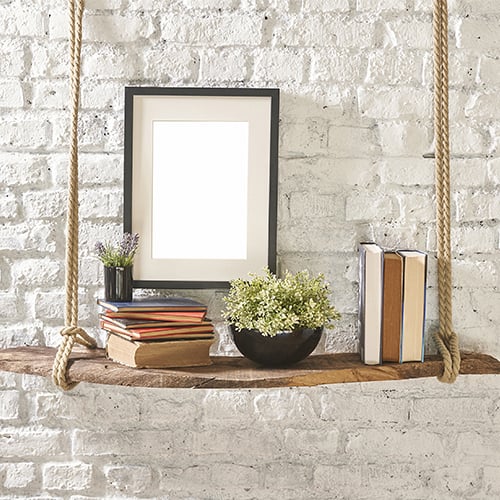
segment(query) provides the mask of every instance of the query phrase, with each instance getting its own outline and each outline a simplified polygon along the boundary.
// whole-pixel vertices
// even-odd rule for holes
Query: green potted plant
[[[113,302],[128,302],[132,300],[132,279],[133,261],[138,248],[139,238],[139,234],[124,233],[120,242],[115,244],[108,242],[104,242],[98,241],[95,246],[95,250],[98,257],[104,265],[104,276],[105,300]]]
[[[253,361],[266,366],[277,366],[293,364],[307,357],[318,344],[324,327],[331,326],[340,316],[329,300],[330,289],[322,274],[312,278],[306,270],[293,275],[287,271],[281,279],[266,269],[263,275],[250,274],[251,280],[238,279],[231,281],[229,293],[224,299],[226,307],[222,314],[230,323],[234,341],[241,353]]]

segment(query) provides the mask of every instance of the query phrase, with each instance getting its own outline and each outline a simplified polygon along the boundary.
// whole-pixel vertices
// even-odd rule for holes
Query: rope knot
[[[63,337],[68,338],[72,337],[74,341],[84,346],[89,348],[93,348],[97,347],[96,341],[86,333],[84,329],[78,326],[67,326],[62,329],[60,333]]]
[[[74,326],[66,326],[61,330],[60,334],[64,337],[73,336],[71,337],[76,337],[79,335],[80,331],[84,331],[80,327]]]

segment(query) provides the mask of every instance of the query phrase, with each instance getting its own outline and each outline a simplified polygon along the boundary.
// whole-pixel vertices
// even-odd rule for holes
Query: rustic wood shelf
[[[356,382],[395,380],[430,377],[435,377],[442,372],[442,362],[438,356],[429,356],[424,363],[387,364],[378,366],[367,366],[361,363],[357,354],[349,353],[314,355],[290,368],[278,369],[268,369],[257,366],[246,358],[218,356],[213,358],[212,366],[169,369],[132,369],[108,360],[103,349],[88,350],[76,347],[70,357],[68,372],[70,381],[126,386],[165,388],[259,388],[304,386]],[[48,347],[19,347],[0,350],[0,371],[6,371],[50,377],[56,350]],[[500,374],[500,361],[488,355],[471,353],[462,353],[461,374]]]

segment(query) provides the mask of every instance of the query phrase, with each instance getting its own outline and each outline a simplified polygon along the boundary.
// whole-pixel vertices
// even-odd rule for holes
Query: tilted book
[[[103,299],[98,299],[98,304],[109,311],[118,312],[131,312],[162,311],[166,312],[173,311],[206,311],[207,307],[203,304],[190,298],[180,297],[147,297],[135,299],[130,302],[117,302],[107,301]]]
[[[144,311],[140,312],[134,311],[117,312],[106,310],[105,315],[109,318],[127,318],[132,319],[155,320],[160,321],[183,322],[189,322],[196,323],[203,322],[206,315],[206,310],[194,311],[196,310],[184,311],[171,311],[167,312],[157,311]]]
[[[383,251],[380,246],[374,243],[361,243],[359,246],[359,344],[361,359],[365,364],[374,365],[381,363],[382,321],[383,273]]]
[[[199,327],[212,327],[212,323],[209,321],[198,322],[184,321],[164,321],[160,320],[142,319],[117,317],[112,317],[107,314],[101,314],[99,319],[113,324],[121,328],[128,329],[155,328],[161,329],[162,328],[176,328]]]
[[[106,349],[108,357],[112,360],[130,367],[141,368],[168,368],[194,366],[204,366],[212,364],[209,354],[210,347],[214,341],[213,338],[175,341],[153,341],[147,342],[130,340],[119,335],[111,334],[108,340]]]
[[[100,320],[100,327],[108,332],[117,333],[130,338],[138,340],[160,339],[183,338],[191,338],[195,337],[202,338],[209,338],[213,337],[213,324],[192,326],[186,327],[173,327],[151,328],[123,328],[108,321]]]

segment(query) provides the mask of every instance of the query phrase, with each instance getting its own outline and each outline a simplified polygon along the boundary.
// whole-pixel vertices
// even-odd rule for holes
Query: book
[[[144,312],[148,311],[163,312],[188,312],[193,311],[202,312],[206,312],[207,307],[199,302],[189,298],[179,297],[147,297],[134,300],[130,302],[117,302],[107,301],[103,299],[98,299],[98,304],[109,311],[116,312]]]
[[[382,325],[383,272],[383,251],[381,247],[374,243],[361,243],[359,246],[359,343],[361,359],[365,364],[374,365],[381,363]]]
[[[139,340],[176,338],[178,339],[198,337],[199,338],[208,338],[213,337],[213,327],[211,324],[207,325],[199,325],[191,327],[173,327],[151,328],[122,328],[108,321],[100,320],[100,327],[108,332],[117,333],[135,339]]]
[[[424,361],[424,339],[425,317],[426,288],[427,280],[427,254],[423,252],[411,250],[401,250],[397,253],[402,257],[403,267],[402,308],[401,347],[401,362],[412,361]]]
[[[144,342],[142,341],[131,340],[115,334],[110,334],[106,347],[107,355],[110,359],[117,362],[131,367],[140,368],[168,368],[194,366],[204,366],[212,364],[209,354],[210,347],[213,343],[213,339],[198,339],[178,341],[173,340],[165,341]]]
[[[124,317],[111,317],[106,314],[101,314],[100,319],[116,325],[119,327],[127,329],[146,328],[184,327],[213,326],[210,321],[195,322],[187,321],[166,321],[151,319],[140,319]]]
[[[135,312],[136,311],[128,312],[117,312],[106,310],[105,316],[109,318],[122,318],[137,319],[152,320],[176,322],[184,322],[188,321],[192,323],[200,323],[205,319],[206,311],[177,311],[165,312],[157,311]]]
[[[393,362],[401,362],[401,341],[402,319],[403,266],[403,259],[401,255],[396,252],[385,251],[384,256],[383,279],[383,301],[382,324],[382,361]]]

